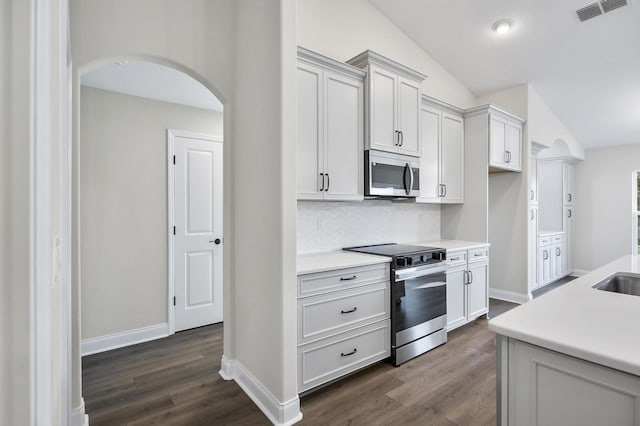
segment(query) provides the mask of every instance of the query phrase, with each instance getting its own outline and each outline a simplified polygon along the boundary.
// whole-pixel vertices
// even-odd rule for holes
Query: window
[[[636,171],[633,175],[633,222],[632,229],[634,237],[633,238],[633,248],[632,253],[636,254],[640,254],[640,219],[639,221],[640,213],[640,171]]]

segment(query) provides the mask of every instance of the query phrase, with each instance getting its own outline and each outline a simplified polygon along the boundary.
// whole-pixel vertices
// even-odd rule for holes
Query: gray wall
[[[597,268],[621,256],[632,253],[632,180],[633,172],[640,169],[640,145],[628,145],[611,148],[586,150],[585,162],[578,162],[576,169],[576,197],[574,230],[574,266],[576,270],[589,271]]]
[[[167,322],[167,128],[222,136],[222,113],[116,93],[83,86],[81,92],[81,121],[80,162],[82,339],[103,336]]]

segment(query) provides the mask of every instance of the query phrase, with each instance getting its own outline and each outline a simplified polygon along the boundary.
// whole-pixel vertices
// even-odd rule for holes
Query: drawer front
[[[552,238],[550,237],[542,237],[538,239],[538,246],[541,247],[546,246],[552,244]]]
[[[489,247],[486,247],[482,248],[470,249],[468,253],[468,260],[469,262],[478,261],[486,261],[488,257],[489,251]]]
[[[450,266],[465,264],[467,263],[467,253],[466,249],[461,251],[447,251],[447,264]]]
[[[348,290],[310,297],[298,299],[298,343],[302,344],[348,330],[352,328],[389,318],[389,283],[386,282]]]
[[[390,320],[384,320],[349,332],[298,347],[298,392],[303,392],[375,362],[387,358],[390,354]]]
[[[562,235],[556,235],[552,237],[552,243],[555,244],[564,242],[564,236]]]
[[[380,282],[388,282],[390,278],[389,262],[361,267],[348,268],[331,271],[302,275],[298,276],[298,297],[304,297],[347,289]]]

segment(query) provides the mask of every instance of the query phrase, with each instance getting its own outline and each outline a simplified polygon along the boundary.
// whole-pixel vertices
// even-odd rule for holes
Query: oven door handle
[[[447,264],[443,265],[433,266],[421,266],[403,270],[395,271],[395,282],[402,281],[409,279],[417,278],[446,272],[447,268]]]
[[[438,282],[428,283],[418,286],[414,287],[414,289],[423,289],[434,288],[439,287],[446,286],[446,282],[442,281],[436,281]]]

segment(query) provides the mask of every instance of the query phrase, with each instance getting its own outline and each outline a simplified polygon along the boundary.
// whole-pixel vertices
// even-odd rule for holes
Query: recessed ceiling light
[[[492,26],[492,30],[498,34],[503,34],[508,32],[513,29],[514,25],[514,24],[513,20],[507,19],[503,19],[496,21]]]

